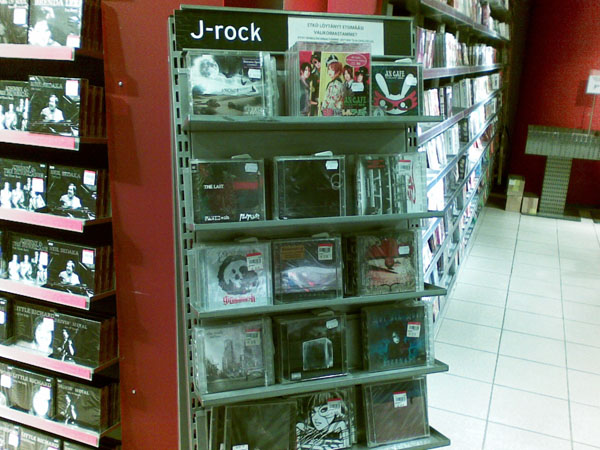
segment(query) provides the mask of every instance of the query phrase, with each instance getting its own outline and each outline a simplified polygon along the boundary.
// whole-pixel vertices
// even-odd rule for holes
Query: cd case
[[[2,158],[0,162],[1,185],[0,194],[0,208],[18,209],[32,211],[41,211],[46,205],[46,192],[47,170],[46,164],[27,161],[17,160]]]
[[[342,297],[343,290],[341,246],[341,237],[319,237],[276,240],[272,242],[273,262],[274,296],[276,303],[287,303],[310,299],[325,299]]]
[[[83,80],[78,78],[66,78],[46,76],[30,76],[29,81],[31,98],[29,112],[29,122],[28,131],[66,136],[79,136],[81,104],[81,93]]]
[[[416,64],[393,62],[372,62],[373,79],[372,88],[372,98],[371,115],[376,116],[414,116],[423,114],[422,98],[423,94],[423,87],[422,64]]]
[[[269,242],[256,242],[252,243],[244,243],[222,244],[201,246],[194,250],[196,254],[197,274],[197,291],[196,306],[205,311],[224,310],[269,305],[273,304],[271,273],[271,247]]]
[[[201,394],[218,392],[270,385],[274,380],[272,338],[271,323],[268,318],[254,320],[201,326],[194,329],[194,335],[193,346],[196,387]]]
[[[364,409],[366,421],[367,441],[369,448],[389,443],[401,442],[429,436],[429,428],[427,415],[426,386],[425,377],[415,379],[364,385],[363,390]]]
[[[292,382],[344,375],[348,372],[346,353],[346,318],[343,312],[321,316],[310,314],[302,314],[284,317],[275,317],[274,323],[277,351],[278,377],[281,382]]]

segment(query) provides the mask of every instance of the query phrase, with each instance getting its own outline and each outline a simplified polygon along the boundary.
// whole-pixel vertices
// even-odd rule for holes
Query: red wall
[[[526,191],[541,194],[542,184],[546,158],[524,154],[528,125],[542,125],[582,129],[587,130],[591,114],[593,97],[584,93],[590,69],[600,69],[600,8],[596,2],[587,0],[551,0],[537,1],[533,0],[527,38],[517,116],[509,172],[526,176]],[[597,187],[600,176],[600,162],[574,160],[567,200],[569,204],[600,206],[600,191]],[[597,101],[592,130],[600,130],[600,101]]]

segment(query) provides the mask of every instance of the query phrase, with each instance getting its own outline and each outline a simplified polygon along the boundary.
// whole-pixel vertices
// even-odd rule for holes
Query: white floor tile
[[[568,399],[567,374],[565,368],[499,355],[498,360],[494,384],[564,399]]]
[[[585,404],[591,406],[600,407],[600,375],[592,374],[586,372],[582,372],[574,370],[568,370],[569,390],[570,401]]]
[[[471,269],[482,270],[497,273],[505,274],[509,275],[511,273],[513,260],[512,256],[503,260],[501,259],[495,259],[469,255],[465,263],[464,268],[467,269]]]
[[[512,276],[534,279],[537,281],[542,281],[550,285],[555,289],[560,290],[560,279],[561,273],[559,267],[545,267],[535,264],[524,264],[515,262],[512,269]]]
[[[550,285],[547,282],[519,276],[513,273],[510,280],[509,291],[519,292],[534,295],[544,296],[555,299],[561,299],[561,295],[560,286]]]
[[[600,347],[600,326],[568,320],[564,320],[566,339],[569,342],[592,346],[596,347]]]
[[[511,291],[508,295],[507,304],[507,308],[522,311],[533,313],[539,315],[544,315],[561,318],[563,315],[562,303],[560,300],[552,299],[546,297]]]
[[[571,402],[571,416],[573,435],[573,441],[589,445],[600,447],[600,427],[598,426],[600,423],[600,408],[580,404]]]
[[[583,444],[578,443],[574,442],[573,445],[573,450],[596,450],[600,449],[600,447],[598,447],[594,446],[594,447]]]
[[[453,375],[470,378],[489,383],[493,382],[496,365],[497,354],[443,343],[444,342],[436,342],[434,348],[436,360],[437,359],[449,365],[449,373]]]
[[[451,319],[467,322],[480,325],[498,328],[502,328],[504,313],[504,308],[486,305],[479,303],[469,302],[453,299],[448,306],[445,317]]]
[[[558,245],[557,233],[555,229],[540,229],[536,231],[532,231],[524,230],[520,228],[516,238],[519,240],[531,242],[536,242],[549,245],[556,246]]]
[[[500,289],[506,289],[508,286],[510,275],[500,274],[479,270],[465,268],[460,272],[458,280],[463,283],[465,283]]]
[[[481,419],[486,419],[490,402],[491,384],[447,374],[436,374],[427,377],[428,393],[428,402],[431,407],[437,408]]]
[[[568,283],[563,282],[561,286],[562,295],[562,299],[568,301],[583,303],[600,306],[600,290],[595,289],[588,287],[566,284]]]
[[[508,331],[503,331],[500,346],[500,354],[542,363],[560,366],[564,367],[566,362],[565,355],[565,346],[563,341],[556,340],[525,334]]]
[[[453,291],[451,293],[451,298],[491,305],[494,306],[504,307],[507,295],[507,289],[497,289],[488,287],[469,284],[458,281],[455,286]]]
[[[535,216],[521,215],[521,224],[539,227],[546,227],[551,226],[556,227],[558,221],[555,219],[545,217]]]
[[[571,369],[594,373],[600,375],[600,348],[567,342],[566,346],[567,358],[567,367]]]
[[[516,238],[513,236],[501,238],[494,236],[481,235],[476,237],[475,244],[487,245],[488,246],[506,249],[514,250],[516,242]]]
[[[585,233],[579,234],[575,236],[568,236],[564,233],[558,235],[559,250],[566,248],[574,249],[595,250],[599,249],[598,242],[595,237],[595,233],[591,233],[586,235]]]
[[[466,347],[489,352],[497,352],[501,331],[500,329],[472,324],[449,319],[444,319],[437,336],[437,341]]]
[[[539,243],[535,242],[519,240],[517,244],[515,249],[517,253],[519,252],[534,253],[550,255],[558,255],[558,246],[550,246],[543,243]]]
[[[568,401],[499,386],[494,386],[490,408],[489,421],[520,428],[564,439],[570,439]]]
[[[566,284],[580,286],[595,289],[600,289],[600,276],[597,274],[592,274],[584,273],[576,271],[561,271],[561,281]]]
[[[504,238],[516,235],[518,229],[515,225],[511,224],[507,226],[502,226],[497,224],[493,224],[492,220],[487,222],[482,223],[477,232],[479,236],[487,236],[500,238]]]
[[[563,258],[584,260],[591,261],[597,261],[600,256],[600,250],[593,248],[574,248],[567,246],[560,246],[560,257]]]
[[[568,301],[563,301],[564,318],[570,320],[584,322],[597,325],[600,325],[600,306],[596,306],[583,303],[579,303]]]
[[[494,423],[489,423],[487,429],[484,450],[571,450],[571,445],[570,441],[516,428]]]
[[[575,259],[560,257],[560,267],[561,271],[566,272],[570,272],[574,271],[579,272],[595,274],[598,274],[598,267],[600,264],[600,256],[596,261],[592,261],[584,259]]]
[[[563,320],[559,318],[539,315],[527,312],[512,310],[507,310],[505,316],[504,325],[504,329],[507,330],[549,338],[562,340],[564,339]]]
[[[443,434],[451,440],[451,447],[445,447],[460,450],[480,450],[482,447],[486,422],[483,420],[430,407],[428,413],[430,425]]]
[[[477,256],[492,259],[497,259],[504,260],[513,258],[514,250],[512,249],[504,249],[475,243],[471,249],[469,257],[473,256]]]
[[[559,269],[559,258],[558,254],[545,254],[530,252],[518,251],[515,253],[514,262],[516,264],[521,264],[536,265],[539,267],[544,267],[548,268]]]

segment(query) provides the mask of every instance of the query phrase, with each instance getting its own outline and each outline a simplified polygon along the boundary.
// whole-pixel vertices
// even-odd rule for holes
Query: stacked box
[[[532,193],[524,193],[522,203],[521,212],[524,214],[536,215],[537,213],[539,198],[538,196]]]
[[[54,418],[55,378],[47,376],[16,367],[9,366],[7,376],[3,382],[7,385],[8,395],[8,405],[13,408],[44,418]]]
[[[509,175],[508,178],[507,196],[506,209],[508,211],[521,212],[521,204],[523,200],[525,182],[525,178],[523,176],[513,175]]]
[[[39,46],[66,46],[76,48],[80,47],[81,41],[81,30],[83,14],[83,0],[30,0],[30,7],[28,40],[29,44]]]
[[[4,118],[0,123],[0,129],[23,131],[27,129],[28,112],[30,95],[29,83],[25,81],[8,81],[0,80],[0,105]],[[2,20],[2,9],[7,6],[0,1],[0,23]],[[27,0],[17,0],[24,1],[27,6]]]
[[[93,219],[104,216],[103,205],[107,202],[103,199],[107,196],[104,169],[90,169],[68,166],[50,165],[48,173],[48,191],[47,195],[48,211],[53,214],[78,218]]]
[[[39,211],[46,207],[46,191],[47,169],[46,164],[27,161],[0,158],[0,208],[18,209],[30,211]]]

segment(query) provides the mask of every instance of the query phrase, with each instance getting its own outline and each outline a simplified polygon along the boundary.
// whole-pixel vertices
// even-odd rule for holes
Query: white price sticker
[[[412,338],[418,338],[420,335],[421,327],[421,323],[419,322],[410,322],[408,323],[407,332],[407,337]]]
[[[337,170],[339,165],[339,162],[336,160],[330,160],[326,161],[326,169],[329,170]]]
[[[84,170],[83,178],[83,182],[85,185],[94,186],[96,183],[96,172],[91,170]]]
[[[11,432],[9,435],[9,439],[8,439],[10,447],[11,446],[18,447],[19,445],[19,436],[17,433]]]
[[[74,35],[68,35],[66,41],[66,46],[68,47],[75,48],[79,48],[81,40],[80,41],[80,36]]]
[[[251,173],[255,173],[258,172],[258,164],[256,163],[246,163],[245,166],[245,172]]]
[[[297,372],[295,372],[291,374],[291,380],[300,380],[301,378],[301,373]]]
[[[74,80],[70,79],[72,80],[66,80],[65,87],[65,94],[70,97],[74,97],[79,96],[79,80]]]
[[[43,266],[47,266],[48,264],[48,253],[46,252],[40,252],[39,257],[39,264],[41,264]]]
[[[260,345],[261,342],[260,337],[260,331],[256,330],[248,330],[246,331],[245,340],[245,346],[255,346]]]
[[[6,312],[4,311],[0,311],[0,324],[2,324],[2,325],[6,323]]]
[[[43,178],[33,178],[32,181],[32,191],[35,192],[40,193],[44,193],[44,182]]]
[[[329,261],[333,260],[333,244],[319,244],[318,247],[318,260],[321,261]]]
[[[16,25],[25,25],[27,22],[27,9],[25,8],[16,8],[14,9],[13,18],[13,23]]]
[[[360,82],[353,82],[351,86],[351,90],[354,92],[363,92],[364,90],[364,83]]]
[[[261,79],[262,77],[262,73],[260,69],[249,69],[248,72],[248,77],[252,79]]]
[[[590,75],[588,81],[588,83],[586,89],[586,93],[589,94],[596,94],[594,95],[600,94],[600,75]]]
[[[404,390],[403,392],[395,392],[393,395],[394,408],[402,408],[407,406],[408,404],[407,394]]]
[[[93,265],[94,263],[94,258],[95,254],[94,250],[87,249],[83,249],[82,252],[82,261],[84,264]]]
[[[0,386],[6,388],[10,389],[12,386],[12,380],[11,376],[6,374],[2,374],[0,377]]]
[[[252,271],[263,270],[263,257],[262,253],[251,253],[253,254],[248,254],[246,255],[247,267],[249,271]]]
[[[44,328],[46,328],[53,331],[54,329],[54,319],[50,317],[45,317],[42,322]]]
[[[333,329],[338,327],[339,323],[337,319],[334,319],[327,321],[326,324],[327,329]]]
[[[337,414],[342,414],[342,399],[340,398],[332,398],[334,399],[330,399],[327,401],[328,409],[332,412],[333,412]]]
[[[409,255],[410,253],[410,246],[399,246],[398,249],[398,253],[400,256],[405,255]]]

